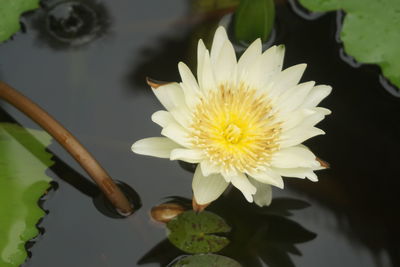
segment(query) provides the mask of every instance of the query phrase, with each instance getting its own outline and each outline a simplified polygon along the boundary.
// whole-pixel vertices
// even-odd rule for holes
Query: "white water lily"
[[[239,189],[247,200],[260,206],[269,205],[271,201],[271,185],[283,188],[282,176],[302,178],[318,181],[314,171],[323,168],[313,153],[301,143],[314,136],[325,133],[314,126],[331,112],[324,108],[316,107],[331,91],[331,87],[324,85],[315,86],[315,82],[311,81],[298,84],[307,64],[299,64],[283,70],[284,46],[274,46],[263,52],[260,39],[254,41],[237,62],[234,49],[223,27],[219,27],[216,31],[210,53],[206,48],[201,39],[198,44],[197,80],[185,64],[181,62],[178,65],[182,82],[152,86],[153,92],[166,109],[155,112],[152,116],[152,120],[163,128],[161,134],[165,137],[153,137],[140,140],[133,144],[132,149],[135,153],[198,164],[192,183],[194,198],[198,204],[205,205],[217,199],[230,184]]]

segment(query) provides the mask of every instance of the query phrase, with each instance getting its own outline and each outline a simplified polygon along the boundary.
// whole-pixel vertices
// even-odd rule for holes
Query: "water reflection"
[[[241,194],[236,190],[232,190],[227,196],[222,197],[211,205],[207,210],[211,211],[220,216],[232,227],[232,231],[227,236],[231,243],[219,253],[236,260],[244,266],[257,267],[266,265],[274,267],[283,267],[296,266],[289,255],[297,255],[301,257],[302,253],[296,245],[314,240],[316,234],[304,228],[300,224],[289,218],[292,215],[291,210],[301,210],[310,206],[308,203],[294,198],[278,198],[274,199],[271,206],[262,208],[257,207],[250,203],[243,201]],[[166,239],[154,247],[138,261],[139,265],[150,263],[157,263],[161,266],[165,266],[184,253],[177,249]],[[191,200],[182,198],[170,198],[176,203],[181,203],[186,206],[190,205]]]
[[[38,43],[45,44],[54,49],[59,50],[71,48],[79,48],[107,34],[111,24],[110,16],[106,7],[103,3],[95,0],[70,0],[66,1],[58,0],[47,0],[41,2],[42,8],[36,11],[32,20],[32,26],[37,32],[37,39]]]

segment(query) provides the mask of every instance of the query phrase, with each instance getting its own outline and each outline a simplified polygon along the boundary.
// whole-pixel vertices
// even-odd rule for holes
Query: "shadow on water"
[[[308,203],[301,200],[290,198],[275,198],[271,206],[262,208],[257,207],[253,204],[243,201],[243,196],[237,190],[233,190],[212,204],[207,210],[212,212],[220,216],[232,227],[232,231],[227,236],[231,243],[218,254],[220,254],[236,260],[244,266],[257,267],[261,267],[267,265],[271,267],[291,267],[295,265],[289,254],[301,256],[302,254],[295,245],[308,242],[316,238],[316,234],[309,231],[293,220],[289,218],[292,215],[291,210],[301,210],[310,206]],[[175,247],[166,239],[158,244],[142,257],[138,262],[139,265],[156,262],[161,266],[166,266],[175,259],[185,254]],[[181,204],[184,206],[190,206],[191,200],[187,199],[171,197],[170,201]]]

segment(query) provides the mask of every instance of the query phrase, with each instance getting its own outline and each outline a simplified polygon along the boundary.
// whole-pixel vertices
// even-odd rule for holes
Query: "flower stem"
[[[85,170],[98,186],[108,199],[121,214],[128,215],[133,212],[133,208],[129,201],[119,188],[113,181],[108,174],[75,137],[50,115],[40,107],[29,99],[5,83],[0,81],[0,98],[6,101],[18,109],[38,124],[59,142]]]

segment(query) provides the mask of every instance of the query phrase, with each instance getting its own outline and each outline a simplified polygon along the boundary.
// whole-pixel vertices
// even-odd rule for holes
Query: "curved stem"
[[[119,188],[113,181],[107,173],[93,157],[74,136],[44,110],[25,96],[15,90],[5,83],[0,81],[0,97],[18,109],[38,124],[52,136],[68,151],[90,176],[118,211],[126,215],[131,214],[133,210],[132,206],[126,197]]]

